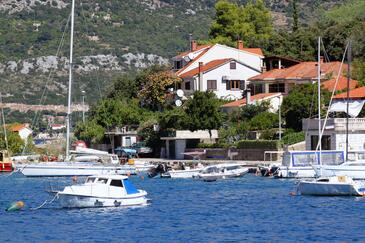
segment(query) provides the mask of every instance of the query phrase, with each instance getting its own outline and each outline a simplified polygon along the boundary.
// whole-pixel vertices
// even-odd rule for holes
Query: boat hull
[[[135,168],[128,166],[129,167],[115,166],[92,165],[72,164],[54,164],[50,163],[48,164],[28,164],[18,168],[22,174],[28,177],[54,177],[77,176],[104,175],[112,174],[125,175],[129,175],[136,174]]]
[[[192,170],[182,170],[168,171],[167,174],[169,174],[171,178],[176,178],[174,179],[181,178],[192,178],[198,175],[201,170],[202,169],[194,169]]]
[[[76,208],[99,207],[121,207],[136,206],[140,206],[147,205],[148,201],[144,195],[146,194],[141,194],[140,196],[130,197],[108,198],[88,196],[77,195],[65,194],[58,194],[60,205],[65,208]]]
[[[282,166],[278,168],[274,174],[275,177],[278,178],[314,178],[316,174],[313,168],[311,167],[288,167]]]
[[[319,182],[304,181],[299,183],[297,191],[302,195],[326,196],[357,196],[362,195],[361,191],[363,191],[361,189],[356,187],[356,185],[349,183],[339,183]]]
[[[0,165],[0,172],[12,172],[13,170],[13,166],[11,162],[7,163],[8,162],[1,162]]]
[[[195,177],[201,179],[204,181],[215,181],[221,179],[226,179],[240,177],[248,173],[249,169],[245,168],[245,169],[230,173],[212,173],[206,174],[200,173]]]

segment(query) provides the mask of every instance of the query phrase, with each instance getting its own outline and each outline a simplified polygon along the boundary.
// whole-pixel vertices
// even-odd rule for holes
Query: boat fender
[[[121,204],[121,202],[118,202],[116,199],[114,202],[115,207],[119,207]]]
[[[22,209],[25,205],[26,204],[22,201],[16,201],[18,202],[13,202],[5,211],[11,212],[12,211],[18,211]]]

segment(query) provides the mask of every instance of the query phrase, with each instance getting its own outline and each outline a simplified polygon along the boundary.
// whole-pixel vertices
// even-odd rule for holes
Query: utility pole
[[[85,93],[87,93],[83,90],[81,91],[82,95],[82,120],[84,124],[85,122]]]

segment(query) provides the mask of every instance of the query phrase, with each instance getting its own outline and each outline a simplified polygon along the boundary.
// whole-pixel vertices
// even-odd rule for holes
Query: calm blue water
[[[152,202],[148,207],[133,208],[61,209],[56,202],[44,208],[34,211],[28,209],[39,206],[44,200],[52,198],[44,191],[50,184],[61,186],[71,184],[71,178],[27,178],[15,174],[10,177],[0,176],[1,193],[0,200],[0,241],[25,242],[127,242],[180,242],[263,241],[357,241],[365,241],[365,198],[345,197],[318,197],[288,196],[294,187],[294,181],[263,178],[250,175],[237,179],[212,182],[205,182],[193,180],[149,179],[142,180],[136,176],[131,179],[137,187],[147,191]],[[11,201],[23,200],[27,206],[23,211],[10,213],[3,211]]]

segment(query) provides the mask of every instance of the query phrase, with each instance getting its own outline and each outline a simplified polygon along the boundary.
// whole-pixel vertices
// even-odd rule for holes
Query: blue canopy
[[[131,182],[127,179],[125,179],[124,181],[123,179],[124,186],[127,192],[127,194],[134,194],[138,193],[138,191]]]

